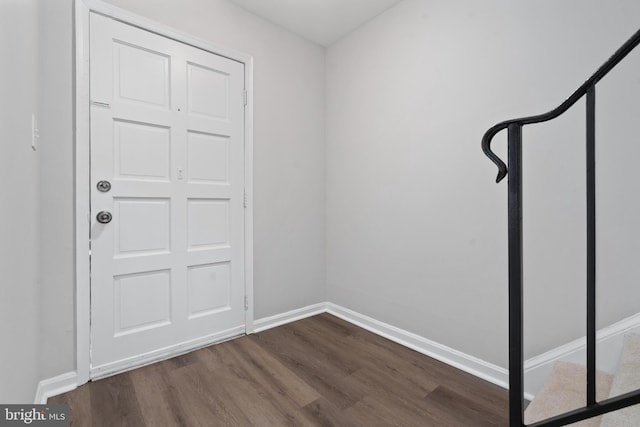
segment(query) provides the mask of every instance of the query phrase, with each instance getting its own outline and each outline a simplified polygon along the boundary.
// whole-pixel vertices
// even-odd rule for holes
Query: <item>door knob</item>
[[[106,224],[112,221],[112,215],[110,212],[106,211],[101,211],[97,214],[96,218],[99,223]]]

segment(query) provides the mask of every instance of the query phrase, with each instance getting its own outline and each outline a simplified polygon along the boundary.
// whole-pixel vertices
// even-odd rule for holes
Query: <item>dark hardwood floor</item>
[[[317,316],[213,346],[122,374],[86,384],[71,392],[49,399],[50,403],[70,404],[72,426],[354,426],[438,426],[457,427],[507,426],[507,392],[498,387],[327,314]]]

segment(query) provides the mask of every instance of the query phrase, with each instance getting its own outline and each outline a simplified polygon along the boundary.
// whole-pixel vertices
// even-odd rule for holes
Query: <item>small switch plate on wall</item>
[[[37,123],[37,119],[35,114],[32,114],[32,132],[31,147],[33,151],[36,151],[38,147],[38,141],[40,137]]]

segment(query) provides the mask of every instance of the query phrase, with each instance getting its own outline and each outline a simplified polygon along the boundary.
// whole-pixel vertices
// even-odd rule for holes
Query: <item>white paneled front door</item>
[[[91,12],[90,24],[91,136],[91,376],[95,377],[118,371],[190,348],[245,333],[244,241],[244,65],[240,63]]]

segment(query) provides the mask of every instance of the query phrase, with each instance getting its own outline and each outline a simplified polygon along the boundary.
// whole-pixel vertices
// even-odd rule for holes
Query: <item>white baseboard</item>
[[[279,314],[260,319],[254,321],[253,326],[253,332],[256,333],[279,326],[299,320],[319,314],[323,313],[327,311],[327,303],[324,302],[311,305]]]
[[[540,389],[551,372],[554,364],[559,361],[571,362],[586,365],[586,337],[578,339],[531,358],[525,361],[525,390],[527,394],[534,396]],[[640,313],[624,319],[598,331],[597,336],[597,369],[613,374],[616,372],[620,354],[622,350],[624,335],[630,332],[640,332]]]
[[[254,324],[255,326],[254,332],[258,332],[298,320],[326,312],[355,325],[447,364],[504,388],[508,388],[508,371],[503,368],[415,334],[385,323],[330,302],[311,305],[303,308],[257,320]]]
[[[508,371],[503,368],[462,352],[407,331],[385,323],[332,303],[327,303],[327,312],[333,315],[390,340],[440,361],[461,370],[504,388],[508,388]]]
[[[62,374],[55,377],[42,380],[38,384],[34,401],[35,404],[46,404],[48,398],[73,390],[77,387],[77,374],[75,371]]]

